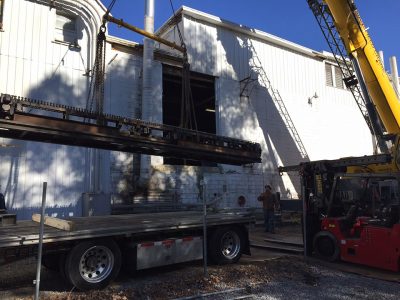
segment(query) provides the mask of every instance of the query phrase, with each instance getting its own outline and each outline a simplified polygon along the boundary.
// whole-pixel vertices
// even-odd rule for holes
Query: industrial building
[[[191,70],[191,82],[198,119],[198,129],[206,132],[253,141],[262,144],[262,163],[242,166],[234,166],[152,156],[14,140],[2,139],[0,147],[0,191],[5,194],[8,211],[17,213],[19,219],[29,219],[40,205],[41,182],[48,181],[47,213],[56,217],[78,216],[89,214],[105,214],[121,208],[136,212],[146,209],[176,209],[199,204],[200,181],[204,181],[206,197],[220,208],[239,208],[239,198],[245,208],[260,207],[256,199],[266,183],[273,185],[283,199],[297,199],[300,192],[296,186],[298,179],[279,175],[276,167],[305,161],[372,154],[374,145],[371,135],[350,91],[346,89],[339,69],[330,53],[313,50],[261,31],[243,26],[187,7],[183,7],[157,31],[158,36],[179,43],[178,25],[186,42]],[[89,92],[95,55],[96,36],[106,9],[100,1],[76,0],[43,1],[17,0],[2,0],[0,14],[0,92],[79,107],[92,107]],[[108,35],[106,54],[106,83],[104,111],[112,114],[172,125],[179,125],[182,60],[177,52],[156,43],[150,74],[151,89],[144,92],[142,84],[143,47],[139,44]],[[147,92],[146,101],[141,100]]]

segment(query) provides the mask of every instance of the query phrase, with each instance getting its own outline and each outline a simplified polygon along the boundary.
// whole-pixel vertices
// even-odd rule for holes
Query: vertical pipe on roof
[[[400,97],[400,90],[399,77],[397,65],[397,61],[395,56],[391,56],[393,57],[390,57],[390,63],[392,79],[393,85],[397,93],[398,97]]]
[[[154,41],[148,38],[144,38],[143,63],[143,81],[142,108],[142,119],[151,121],[151,116],[152,86],[152,66],[154,55],[153,56],[154,48]],[[145,7],[144,28],[146,32],[154,33],[154,0],[145,0]]]
[[[152,121],[153,106],[152,87],[152,69],[154,54],[154,41],[148,38],[144,38],[143,55],[142,87],[142,96],[141,119],[148,121]],[[151,33],[154,33],[154,0],[145,0],[144,30]],[[150,170],[150,166],[151,160],[149,155],[141,155],[140,177],[143,181],[149,178]]]
[[[378,52],[380,53],[379,54],[381,61],[381,62],[383,66],[384,67],[385,67],[384,56],[384,54],[382,50]]]

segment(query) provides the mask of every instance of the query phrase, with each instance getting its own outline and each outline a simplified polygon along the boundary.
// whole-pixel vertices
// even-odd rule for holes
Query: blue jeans
[[[274,232],[274,211],[272,210],[263,209],[264,215],[264,220],[265,230],[270,232]]]

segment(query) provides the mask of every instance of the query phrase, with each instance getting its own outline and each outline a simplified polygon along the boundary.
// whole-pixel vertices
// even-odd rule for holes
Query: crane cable
[[[182,79],[181,105],[180,126],[181,127],[189,129],[198,130],[195,108],[191,87],[190,80],[190,65],[188,59],[186,48],[187,49],[181,32],[179,26],[176,25],[181,45],[185,50],[183,54]],[[176,15],[172,0],[169,0],[173,15],[176,19]]]
[[[180,39],[181,45],[184,49],[186,49],[186,45],[183,39],[183,37],[180,30],[179,26],[175,26],[177,27],[178,34]],[[170,2],[171,9],[173,13],[174,18],[176,18],[176,13],[173,5],[172,0],[169,0]]]

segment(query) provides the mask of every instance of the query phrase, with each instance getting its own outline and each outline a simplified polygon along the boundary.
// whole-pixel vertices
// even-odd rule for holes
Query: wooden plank
[[[45,225],[59,229],[66,231],[72,231],[74,227],[74,222],[61,219],[52,217],[45,216],[44,223]],[[33,214],[32,216],[32,220],[36,222],[40,223],[41,219],[41,215],[39,214]]]

